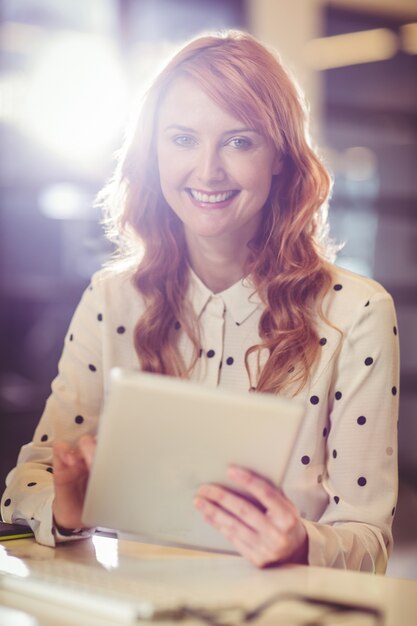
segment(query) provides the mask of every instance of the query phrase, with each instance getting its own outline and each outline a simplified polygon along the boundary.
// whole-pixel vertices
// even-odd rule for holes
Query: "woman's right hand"
[[[53,515],[55,524],[59,527],[66,529],[83,528],[81,517],[89,474],[96,447],[96,439],[88,434],[79,439],[74,448],[65,442],[56,442],[53,447],[53,472],[55,492],[53,504]]]

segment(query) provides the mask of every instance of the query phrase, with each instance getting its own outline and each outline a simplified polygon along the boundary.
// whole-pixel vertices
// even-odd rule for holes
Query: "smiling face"
[[[161,104],[157,132],[157,151],[161,188],[166,201],[184,225],[188,245],[194,247],[203,239],[219,238],[244,245],[256,234],[261,218],[261,212],[270,191],[272,176],[278,172],[280,167],[275,148],[263,135],[220,107],[191,79],[182,77],[175,80]]]

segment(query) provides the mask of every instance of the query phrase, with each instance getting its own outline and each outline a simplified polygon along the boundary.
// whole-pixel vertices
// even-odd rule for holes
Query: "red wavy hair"
[[[178,76],[189,77],[220,106],[271,139],[283,160],[282,172],[273,177],[270,194],[264,207],[261,229],[250,243],[246,270],[265,306],[259,325],[260,343],[249,348],[246,354],[246,366],[251,386],[259,391],[275,393],[295,384],[298,389],[306,383],[319,351],[319,340],[316,330],[317,315],[321,315],[321,301],[331,282],[330,258],[333,251],[327,239],[327,203],[331,182],[327,171],[311,146],[308,138],[306,110],[301,94],[275,54],[248,34],[235,31],[216,36],[203,36],[192,41],[178,52],[158,76],[146,95],[134,133],[124,146],[114,177],[104,193],[109,237],[117,240],[119,252],[133,256],[140,246],[141,254],[133,280],[146,302],[146,309],[135,328],[135,347],[142,370],[188,378],[197,359],[200,349],[198,321],[186,298],[189,274],[185,239],[182,224],[165,201],[160,187],[155,138],[159,107],[169,87]],[[186,364],[178,348],[178,333],[173,330],[177,321],[194,346],[194,358]],[[249,357],[253,352],[259,356],[265,348],[269,356],[265,365],[252,372],[249,366]]]

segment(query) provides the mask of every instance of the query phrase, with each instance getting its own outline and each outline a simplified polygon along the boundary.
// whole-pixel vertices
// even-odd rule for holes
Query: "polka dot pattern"
[[[317,326],[316,346],[320,353],[320,370],[306,385],[302,396],[306,406],[306,424],[301,432],[298,451],[293,457],[296,486],[301,485],[306,498],[299,507],[307,519],[313,519],[316,509],[314,500],[318,493],[330,499],[329,504],[336,519],[345,519],[347,502],[360,508],[364,501],[371,502],[379,479],[378,473],[371,470],[373,459],[379,456],[387,468],[396,456],[396,450],[386,428],[381,440],[379,426],[375,426],[375,411],[368,399],[370,386],[351,385],[351,380],[356,376],[364,381],[377,380],[386,365],[386,343],[398,344],[394,338],[398,334],[394,316],[387,321],[385,337],[381,331],[376,338],[375,322],[381,294],[370,297],[373,287],[365,289],[359,279],[351,280],[346,272],[337,272],[328,294],[331,306],[322,310],[330,312],[329,321],[343,333],[338,339],[330,326],[320,321]],[[222,322],[219,317],[209,320],[204,307],[199,315],[202,322],[202,346],[196,354],[204,360],[197,363],[196,372],[208,386],[235,386],[251,392],[256,392],[256,376],[248,377],[244,365],[244,352],[258,341],[259,317],[252,333],[250,325],[257,315],[234,319],[235,311],[231,308],[226,304],[224,323],[221,333],[215,335]],[[82,392],[99,387],[107,373],[98,358],[92,336],[90,347],[85,331],[94,322],[96,335],[103,341],[110,342],[118,359],[131,363],[130,347],[135,357],[130,334],[133,322],[139,315],[131,316],[132,311],[124,311],[120,299],[102,298],[100,302],[110,302],[111,306],[105,308],[94,295],[87,297],[88,305],[85,309],[85,327],[76,317],[67,336],[70,343],[76,339],[74,346],[65,345],[69,361],[75,354],[81,364],[76,374]],[[66,422],[74,435],[83,432],[86,423],[93,428],[95,418],[85,404],[75,405]],[[59,430],[49,416],[39,430],[38,438],[49,446],[49,439],[58,438]],[[397,393],[398,377],[386,381],[384,392],[391,411],[396,404],[393,398]],[[36,484],[42,484],[38,474],[32,474],[23,480],[24,496],[32,487],[31,498],[37,497]],[[170,327],[173,340],[182,327],[179,321],[172,317]],[[341,360],[346,355],[353,360],[349,373]],[[298,363],[293,359],[287,373],[298,372]],[[384,517],[388,516],[394,503],[391,499],[385,508]],[[17,502],[13,492],[9,491],[8,506]],[[355,336],[350,348],[351,332],[360,334],[362,345]],[[53,468],[43,465],[43,470],[53,474]],[[343,349],[334,351],[339,340]],[[90,377],[87,369],[100,374]],[[380,439],[370,441],[375,432]],[[53,482],[44,475],[44,483]],[[353,387],[359,391],[355,394],[350,393]],[[358,293],[353,291],[359,283]],[[182,335],[178,345],[182,348]]]
[[[12,499],[8,498],[4,501],[4,506],[6,507],[10,506],[11,502],[11,500]]]

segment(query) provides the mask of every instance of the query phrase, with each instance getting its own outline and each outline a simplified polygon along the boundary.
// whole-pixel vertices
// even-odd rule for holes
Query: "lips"
[[[200,203],[209,204],[220,204],[226,202],[238,194],[240,192],[237,190],[233,190],[218,192],[207,192],[194,189],[190,188],[187,188],[187,191],[193,200]]]

